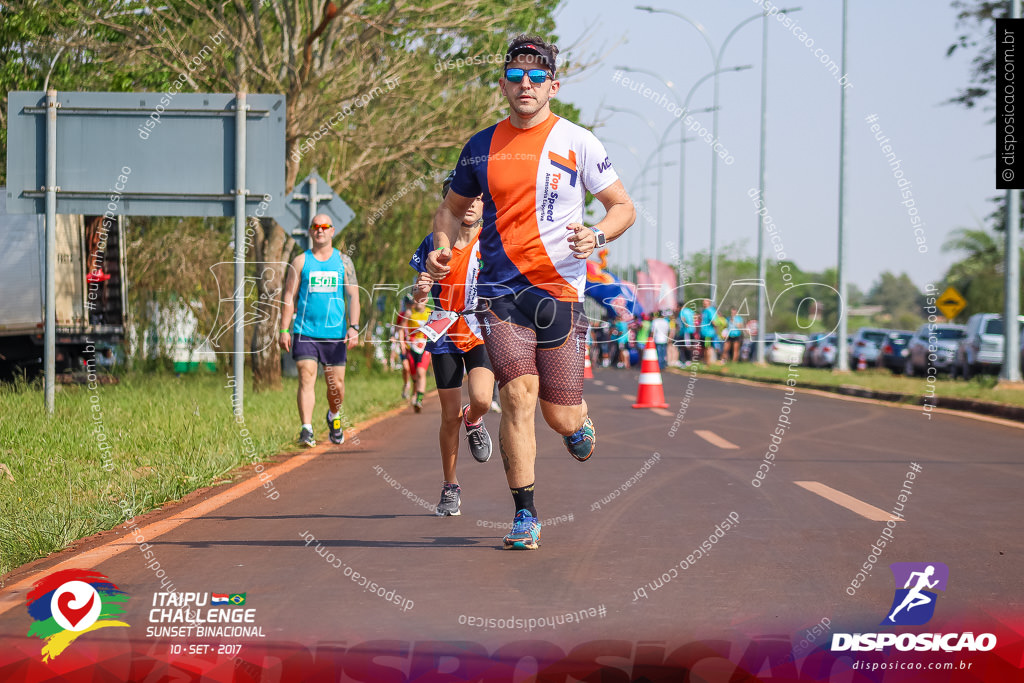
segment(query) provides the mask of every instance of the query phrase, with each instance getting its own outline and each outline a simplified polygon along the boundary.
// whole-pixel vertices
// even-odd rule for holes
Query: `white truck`
[[[103,216],[64,215],[58,213],[56,223],[55,311],[56,315],[56,367],[58,372],[83,368],[89,346],[97,350],[124,342],[126,289],[123,218],[119,216],[105,221]],[[45,241],[44,216],[32,214],[8,214],[6,210],[7,188],[0,188],[0,376],[9,376],[20,371],[32,374],[41,371],[43,362]]]

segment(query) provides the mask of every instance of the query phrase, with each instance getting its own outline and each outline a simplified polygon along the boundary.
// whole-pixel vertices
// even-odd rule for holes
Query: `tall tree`
[[[953,0],[952,5],[958,12],[957,19],[957,26],[961,31],[956,40],[947,50],[947,57],[963,51],[972,53],[969,83],[960,89],[959,93],[948,101],[971,108],[987,100],[991,93],[995,82],[995,19],[1009,17],[1010,0]]]
[[[1010,0],[953,0],[952,5],[957,11],[957,27],[961,31],[956,40],[947,50],[947,57],[961,52],[971,54],[971,66],[968,83],[960,88],[958,93],[946,102],[970,108],[981,106],[987,110],[994,110],[995,60],[995,20],[1010,17]],[[985,218],[995,231],[1004,232],[1006,224],[1006,193],[1001,193],[989,199],[995,209]]]
[[[879,277],[870,290],[867,299],[868,303],[882,306],[884,315],[890,320],[892,325],[902,328],[914,328],[921,320],[920,310],[921,292],[905,272],[898,276],[886,270]]]
[[[1003,238],[985,230],[962,228],[950,234],[943,246],[944,251],[966,253],[964,257],[950,266],[945,276],[946,284],[955,286],[968,303],[957,319],[964,320],[976,312],[999,312],[1003,310],[1004,292],[1003,275],[1005,264]]]
[[[144,14],[109,13],[109,5],[91,0],[80,0],[72,5],[86,31],[56,33],[51,43],[88,51],[94,60],[163,69],[167,75],[160,91],[181,77],[193,91],[279,92],[287,95],[285,174],[287,191],[291,190],[301,171],[319,167],[329,183],[357,208],[363,220],[343,233],[346,244],[357,247],[354,255],[363,283],[377,254],[407,251],[415,235],[424,233],[426,224],[395,224],[387,214],[416,188],[437,185],[424,179],[452,164],[457,149],[475,130],[498,118],[504,104],[493,86],[508,35],[529,29],[551,35],[555,2],[543,8],[529,0],[332,0],[323,1],[275,0],[259,3],[165,0]],[[257,294],[264,299],[277,299],[294,242],[272,219],[258,223],[250,260],[265,263]],[[280,386],[277,319],[258,324],[250,337],[256,390]],[[126,10],[150,7],[143,2],[123,5]],[[141,89],[129,81],[122,89]],[[396,257],[394,273],[405,261]],[[380,214],[371,224],[366,218]]]

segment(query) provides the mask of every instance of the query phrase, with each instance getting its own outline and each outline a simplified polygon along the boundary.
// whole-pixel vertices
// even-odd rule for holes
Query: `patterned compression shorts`
[[[483,311],[477,313],[486,346],[499,388],[516,378],[525,375],[537,375],[539,379],[539,398],[557,405],[580,405],[582,401],[584,362],[586,350],[585,338],[588,325],[582,303],[561,301],[529,291],[479,300]]]

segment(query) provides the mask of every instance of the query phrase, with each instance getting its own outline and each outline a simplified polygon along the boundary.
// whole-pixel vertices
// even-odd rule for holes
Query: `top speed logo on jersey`
[[[575,187],[577,178],[577,169],[576,152],[570,149],[568,158],[563,157],[552,151],[548,154],[549,160],[553,166],[569,174],[569,182],[570,186]]]
[[[545,181],[540,203],[539,215],[546,221],[550,223],[555,221],[555,208],[558,197],[559,187],[566,184],[570,187],[575,187],[578,175],[575,151],[570,149],[567,158],[552,151],[547,154],[552,166],[560,171],[545,173]],[[563,178],[567,174],[567,181]]]

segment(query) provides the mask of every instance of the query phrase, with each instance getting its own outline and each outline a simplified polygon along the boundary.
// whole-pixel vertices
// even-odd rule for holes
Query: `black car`
[[[881,344],[877,361],[877,367],[889,369],[894,374],[904,373],[907,351],[907,344],[914,334],[912,331],[900,330],[894,330],[889,332]]]

